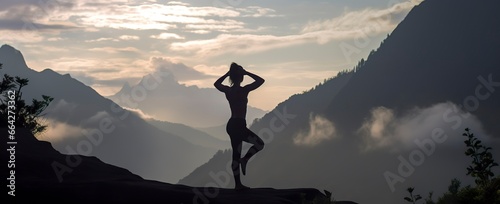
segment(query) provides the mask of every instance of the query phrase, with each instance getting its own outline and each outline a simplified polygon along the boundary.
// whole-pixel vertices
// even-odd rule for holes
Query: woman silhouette
[[[260,138],[246,127],[246,117],[248,97],[249,92],[254,90],[261,86],[264,82],[264,79],[252,73],[248,72],[241,66],[233,62],[230,66],[230,70],[224,75],[219,78],[213,85],[220,91],[224,93],[229,103],[231,111],[231,117],[227,123],[226,130],[230,137],[233,152],[232,155],[232,169],[235,182],[235,189],[246,189],[248,188],[241,183],[240,176],[240,165],[244,176],[246,173],[246,166],[251,157],[264,148],[264,143],[261,138]],[[244,141],[253,144],[244,157],[241,157],[242,143]],[[240,85],[245,74],[255,80],[253,83],[243,86]],[[231,85],[230,87],[222,84],[226,77],[229,77]]]

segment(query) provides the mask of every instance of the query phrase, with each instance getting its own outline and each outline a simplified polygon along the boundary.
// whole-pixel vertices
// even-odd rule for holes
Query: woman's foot
[[[235,190],[246,190],[251,188],[249,187],[248,187],[242,184],[237,185],[235,186]]]
[[[243,175],[246,175],[246,168],[248,161],[249,160],[244,157],[240,159],[241,170],[242,170]]]

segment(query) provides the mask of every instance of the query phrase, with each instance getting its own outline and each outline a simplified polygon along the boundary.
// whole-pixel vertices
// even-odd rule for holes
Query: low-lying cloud
[[[462,134],[465,128],[470,128],[482,140],[489,140],[484,131],[480,122],[475,116],[462,110],[456,105],[450,102],[436,104],[425,108],[415,108],[399,116],[394,110],[384,107],[377,107],[372,109],[370,118],[367,119],[358,130],[358,134],[362,136],[364,141],[361,147],[363,151],[368,151],[383,148],[387,148],[393,151],[413,147],[416,140],[420,140],[431,137],[433,131],[437,129],[443,130],[447,139],[443,144],[454,145],[462,145],[463,141]]]
[[[40,121],[47,126],[46,130],[38,135],[37,136],[38,139],[43,141],[47,141],[52,143],[56,143],[72,138],[76,138],[82,135],[83,129],[77,126],[58,121],[53,119],[44,118],[40,120]]]
[[[140,109],[129,108],[127,107],[123,107],[124,109],[129,111],[133,114],[137,115],[139,117],[145,120],[151,119],[155,119],[154,117],[145,113]]]
[[[300,132],[295,136],[293,140],[295,145],[304,146],[315,146],[324,141],[334,138],[335,128],[332,122],[325,118],[318,115],[313,116],[313,114],[310,114],[309,125],[309,132]]]

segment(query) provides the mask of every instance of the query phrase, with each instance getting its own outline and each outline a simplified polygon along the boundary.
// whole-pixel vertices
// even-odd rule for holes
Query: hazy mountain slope
[[[305,186],[328,189],[341,199],[353,199],[363,203],[402,203],[407,187],[414,186],[422,196],[432,190],[436,196],[444,192],[452,178],[459,178],[465,185],[471,183],[471,179],[465,176],[466,168],[470,161],[463,153],[465,148],[461,134],[465,127],[471,127],[485,144],[493,147],[494,155],[500,155],[500,141],[487,136],[500,136],[497,126],[500,97],[497,92],[486,88],[479,78],[500,83],[499,65],[495,57],[500,52],[498,43],[500,15],[494,8],[500,8],[500,2],[487,0],[480,1],[462,0],[427,0],[414,8],[374,54],[370,55],[365,64],[356,71],[332,79],[309,92],[290,97],[252,126],[253,130],[263,137],[267,146],[249,165],[244,182],[252,186]],[[220,152],[179,183],[193,185],[200,185],[231,178],[230,163],[230,152]],[[469,109],[471,105],[464,101],[475,100],[478,85],[483,85],[477,110]],[[392,184],[385,178],[386,171],[398,176],[402,179]],[[443,140],[435,140],[432,135],[441,134]],[[307,138],[297,137],[309,133]],[[231,182],[219,182],[230,186]],[[332,134],[323,135],[326,130]]]
[[[145,113],[159,120],[167,121],[184,124],[193,127],[207,127],[219,125],[226,122],[230,116],[229,106],[223,94],[214,88],[200,88],[196,86],[188,86],[178,83],[173,75],[167,70],[159,69],[154,72],[146,76],[137,84],[132,86],[125,84],[121,90],[114,95],[108,97],[123,107],[127,107],[141,110]],[[247,121],[251,121],[264,115],[265,111],[252,107],[248,107]],[[133,103],[129,103],[123,97],[131,97],[132,94],[136,94],[142,100],[138,100]],[[155,77],[160,77],[158,85],[148,89],[147,84],[154,83]],[[139,90],[145,90],[146,97],[142,98],[143,93]]]
[[[221,140],[214,137],[206,133],[199,130],[194,129],[188,126],[181,124],[172,123],[164,121],[161,121],[153,119],[147,119],[148,123],[158,128],[159,129],[172,134],[178,136],[191,143],[204,147],[216,150],[221,150],[225,149],[230,148],[230,143],[226,140]]]
[[[497,58],[500,48],[500,25],[499,14],[495,10],[499,5],[497,1],[484,0],[478,1],[438,1],[430,0],[414,8],[411,14],[395,29],[391,35],[369,59],[348,85],[339,94],[338,100],[328,108],[328,114],[333,121],[341,127],[348,131],[354,131],[368,115],[371,108],[381,106],[395,108],[401,112],[414,106],[424,107],[445,101],[450,101],[458,105],[469,107],[474,106],[474,102],[470,102],[467,97],[476,95],[476,87],[482,84],[478,77],[487,79],[490,74],[495,82],[500,82],[500,63]],[[480,119],[489,133],[500,136],[500,126],[496,125],[497,118],[491,116],[500,115],[500,110],[497,103],[500,99],[500,95],[495,92],[486,100],[479,100],[478,110],[470,111]],[[488,92],[485,88],[479,93],[484,94]]]
[[[23,60],[21,53],[10,46],[5,45],[0,48],[0,63],[5,64],[0,72],[26,77],[30,80],[29,85],[23,88],[23,96],[28,102],[33,97],[39,97],[43,94],[51,96],[55,98],[51,105],[47,108],[44,122],[49,126],[47,133],[40,136],[41,139],[52,141],[55,148],[62,152],[97,156],[104,161],[127,169],[146,178],[154,179],[171,182],[176,182],[194,168],[205,162],[216,150],[194,145],[178,137],[157,129],[129,111],[123,109],[108,99],[101,96],[91,88],[72,78],[68,75],[61,75],[49,69],[39,72],[28,68]]]
[[[222,125],[213,126],[211,127],[207,127],[197,128],[197,129],[206,133],[212,136],[221,140],[226,140],[226,141],[230,140],[230,139],[226,131],[226,124],[222,124]]]

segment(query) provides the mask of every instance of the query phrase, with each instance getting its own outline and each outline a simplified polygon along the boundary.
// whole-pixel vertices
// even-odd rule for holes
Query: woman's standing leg
[[[242,126],[238,120],[230,119],[227,125],[226,130],[229,135],[231,140],[232,152],[232,161],[231,166],[235,183],[235,189],[243,189],[248,188],[241,183],[240,174],[240,165],[242,145],[243,140],[242,139],[244,134],[244,130],[245,126],[244,121]]]
[[[232,163],[231,168],[232,166],[233,175],[235,183],[235,188],[238,189],[246,187],[241,183],[240,174],[240,164],[242,141],[237,141],[231,140],[232,150]]]

